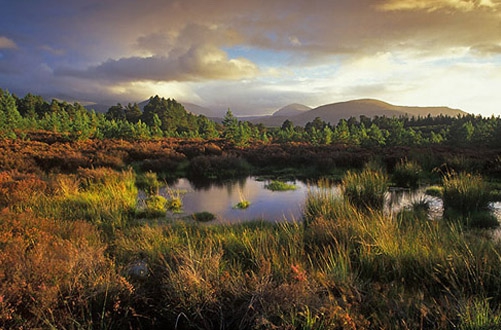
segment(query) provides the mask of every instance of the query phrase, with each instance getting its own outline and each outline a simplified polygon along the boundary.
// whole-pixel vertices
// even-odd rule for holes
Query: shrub
[[[342,180],[342,187],[344,196],[348,199],[349,202],[358,208],[365,209],[382,210],[384,206],[385,198],[388,186],[388,179],[386,175],[382,170],[372,169],[367,167],[359,173],[348,171]]]
[[[197,156],[191,160],[188,168],[188,172],[191,177],[212,179],[236,177],[246,175],[248,175],[250,171],[250,165],[243,159],[233,156]]]

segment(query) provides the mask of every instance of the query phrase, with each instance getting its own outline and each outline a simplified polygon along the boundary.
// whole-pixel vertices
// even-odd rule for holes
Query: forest
[[[497,117],[466,116],[349,118],[338,123],[327,123],[318,118],[301,128],[287,119],[280,127],[265,127],[237,119],[229,109],[220,121],[187,112],[178,101],[152,96],[142,110],[138,104],[112,105],[105,114],[89,110],[77,103],[50,101],[28,93],[22,98],[0,89],[0,329],[497,329],[501,328],[501,242],[499,234],[499,216],[493,210],[501,198],[501,119]],[[237,223],[214,222],[214,214],[203,212],[179,216],[185,192],[169,189],[179,178],[187,178],[204,189],[212,184],[237,180],[251,176],[265,178],[266,187],[280,194],[302,179],[308,186],[300,220],[274,222],[263,218]],[[421,192],[423,197],[396,211],[388,211],[386,204],[390,191]],[[430,217],[430,197],[442,204],[439,218]],[[253,207],[253,199],[243,200],[235,208]]]
[[[0,88],[0,129],[4,138],[22,138],[27,131],[42,130],[61,134],[69,141],[92,139],[109,139],[148,140],[166,137],[211,139],[222,138],[241,148],[255,142],[305,142],[314,145],[344,144],[354,146],[370,147],[383,146],[428,146],[433,145],[456,146],[468,146],[479,145],[493,147],[501,147],[501,118],[492,116],[488,118],[480,116],[468,115],[457,117],[440,116],[412,117],[352,117],[337,123],[327,123],[318,118],[302,127],[294,125],[293,121],[285,120],[280,128],[271,128],[240,120],[228,109],[221,123],[217,123],[202,115],[194,115],[186,111],[181,104],[172,99],[167,99],[156,96],[150,98],[143,110],[136,103],[125,106],[118,104],[110,107],[105,114],[89,111],[78,103],[61,102],[54,99],[49,103],[39,96],[27,94],[22,99]]]

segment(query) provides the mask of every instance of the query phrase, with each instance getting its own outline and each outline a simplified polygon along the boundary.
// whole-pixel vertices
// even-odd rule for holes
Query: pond
[[[183,216],[205,211],[216,215],[216,221],[223,222],[235,222],[262,219],[274,222],[281,221],[292,221],[301,220],[302,213],[308,190],[308,184],[299,181],[288,182],[296,186],[296,190],[278,191],[272,191],[264,187],[270,181],[261,181],[254,177],[250,177],[239,180],[224,182],[199,187],[186,179],[179,179],[173,184],[169,185],[168,189],[182,192],[183,212],[177,216]],[[242,200],[250,201],[250,206],[245,209],[239,209],[235,206]],[[169,195],[164,189],[161,194]]]
[[[209,212],[215,215],[217,222],[230,223],[260,219],[274,222],[285,221],[301,221],[305,203],[309,190],[318,188],[315,183],[307,183],[300,181],[288,181],[296,186],[296,190],[278,191],[271,191],[265,187],[270,181],[262,181],[255,177],[248,177],[240,180],[209,184],[200,186],[191,182],[187,179],[179,179],[160,191],[162,195],[168,196],[168,189],[181,192],[183,205],[182,213],[174,215],[179,218],[199,212]],[[437,218],[441,216],[442,210],[442,204],[440,199],[425,194],[425,188],[412,192],[401,189],[391,189],[387,195],[386,212],[397,212],[417,201],[427,201],[430,206],[430,218]],[[242,200],[250,201],[250,206],[245,209],[239,209],[235,207]],[[341,194],[340,188],[333,186],[334,193]]]

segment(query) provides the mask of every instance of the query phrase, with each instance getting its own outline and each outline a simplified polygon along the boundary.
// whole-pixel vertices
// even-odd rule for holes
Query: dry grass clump
[[[5,210],[0,213],[0,328],[85,328],[95,326],[103,328],[121,324],[122,320],[129,312],[128,300],[132,292],[132,288],[128,282],[118,274],[112,260],[105,256],[106,246],[100,241],[98,232],[95,227],[88,223],[79,221],[69,222],[39,218],[30,213],[16,214]]]

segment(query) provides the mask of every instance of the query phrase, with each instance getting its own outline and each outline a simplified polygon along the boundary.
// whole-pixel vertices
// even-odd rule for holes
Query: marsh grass
[[[95,226],[83,221],[67,221],[39,218],[30,213],[15,214],[5,210],[0,213],[0,327],[4,329],[16,329],[20,328],[33,329],[64,329],[97,327],[102,328],[126,326],[128,320],[124,317],[128,312],[131,286],[119,273],[119,268],[106,254],[106,245],[101,241],[99,232]]]
[[[348,201],[355,206],[361,209],[372,210],[382,210],[384,207],[385,197],[388,187],[388,177],[382,170],[376,169],[367,166],[360,172],[347,171],[342,180],[342,184],[343,194]]]
[[[133,172],[116,172],[96,169],[81,171],[73,175],[54,175],[49,178],[41,198],[31,203],[20,195],[15,200],[23,207],[3,210],[0,218],[0,328],[141,328],[218,329],[430,329],[456,328],[471,329],[500,325],[501,269],[500,243],[480,231],[468,229],[459,220],[431,221],[424,218],[421,203],[403,213],[385,214],[379,210],[343,197],[326,180],[308,191],[303,222],[274,223],[259,221],[230,225],[175,221],[129,226],[130,210],[135,208],[137,190]],[[139,261],[148,271],[147,276],[136,276],[128,270]],[[115,226],[113,232],[102,223],[122,219],[126,223]],[[385,177],[379,172],[365,169],[367,175]],[[10,183],[0,186],[8,190]]]
[[[444,207],[444,214],[446,218],[453,219],[457,217],[461,218],[466,225],[473,227],[487,228],[490,227],[497,227],[499,224],[496,218],[489,211],[489,203],[491,199],[490,187],[488,183],[479,175],[467,173],[450,171],[444,174],[443,181],[443,192],[442,196]]]
[[[143,218],[158,218],[166,216],[168,201],[166,198],[160,195],[154,195],[147,197],[144,201],[144,207],[138,209],[136,213],[136,217]]]
[[[392,176],[393,182],[396,186],[401,187],[405,187],[409,188],[414,189],[418,188],[421,177],[423,172],[421,166],[417,163],[406,159],[402,159],[396,165],[393,171]]]
[[[295,190],[297,189],[296,185],[287,183],[283,181],[274,180],[267,184],[266,183],[265,188],[272,191],[280,191]]]
[[[138,189],[142,190],[149,196],[157,195],[159,194],[159,190],[161,186],[156,173],[154,172],[148,171],[150,172],[143,173],[136,176],[136,185]]]
[[[135,175],[130,169],[119,172],[105,168],[96,169],[82,169],[76,174],[58,174],[48,177],[47,182],[48,189],[31,196],[30,200],[25,202],[23,208],[31,210],[38,216],[64,220],[85,220],[96,225],[108,235],[112,235],[117,229],[126,227],[130,222],[136,209],[137,189],[135,185]]]

